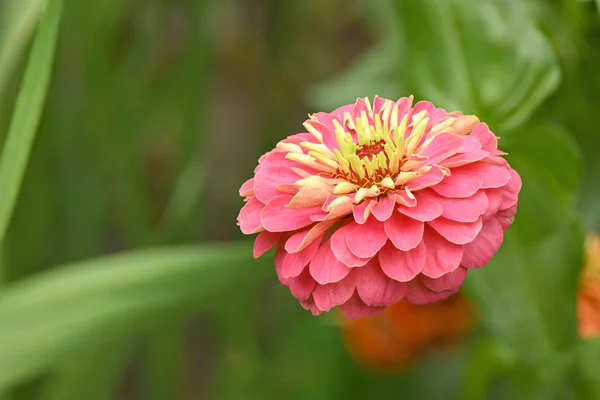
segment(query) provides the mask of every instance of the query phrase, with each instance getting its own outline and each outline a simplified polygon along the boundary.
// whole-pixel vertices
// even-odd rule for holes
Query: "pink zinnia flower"
[[[419,102],[413,107],[413,96],[395,101],[376,97],[372,106],[366,98],[328,113],[318,112],[303,124],[308,133],[295,134],[279,142],[277,148],[261,156],[253,178],[243,184],[240,191],[246,202],[237,219],[244,234],[258,233],[254,246],[254,256],[258,257],[277,243],[275,266],[279,279],[301,303],[315,315],[338,306],[348,319],[375,314],[402,299],[415,304],[426,304],[444,299],[457,292],[470,268],[479,268],[488,263],[503,241],[503,233],[512,223],[521,186],[520,177],[508,164],[498,149],[496,136],[474,116],[465,116],[458,112],[449,113],[428,102]]]

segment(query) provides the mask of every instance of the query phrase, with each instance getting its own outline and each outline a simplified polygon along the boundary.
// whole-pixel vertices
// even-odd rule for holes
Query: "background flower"
[[[436,347],[452,344],[473,328],[476,319],[474,305],[459,292],[442,301],[425,305],[416,305],[403,301],[389,307],[383,312],[375,316],[366,317],[355,320],[343,320],[341,327],[347,348],[357,361],[371,369],[383,372],[391,372],[408,367]]]
[[[579,292],[577,301],[578,313],[578,325],[579,333],[582,337],[587,338],[596,337],[600,336],[600,235],[589,235],[585,244],[585,253],[584,264],[581,275]]]

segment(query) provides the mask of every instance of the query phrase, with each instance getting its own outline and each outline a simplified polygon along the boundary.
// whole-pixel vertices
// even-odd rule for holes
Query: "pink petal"
[[[344,278],[350,273],[351,269],[335,257],[331,249],[330,241],[326,241],[319,249],[310,263],[309,270],[313,278],[321,285],[338,282]]]
[[[315,256],[320,248],[320,241],[314,241],[313,243],[300,252],[292,253],[286,253],[283,258],[283,262],[281,274],[285,278],[295,277],[298,276]]]
[[[283,285],[287,286],[289,279],[284,277],[282,273],[283,267],[283,263],[284,259],[287,254],[284,249],[283,240],[278,245],[275,252],[274,261],[275,269],[279,280]]]
[[[352,320],[364,317],[371,316],[378,314],[384,310],[384,307],[375,307],[367,306],[360,298],[358,294],[354,294],[348,301],[338,307],[346,318]]]
[[[402,166],[403,171],[413,171],[417,170],[422,166],[428,161],[428,157],[425,157],[415,153],[411,154],[408,159]]]
[[[364,303],[370,306],[375,306],[386,307],[396,303],[402,299],[406,292],[408,284],[388,278],[381,270],[375,258],[365,266],[356,270],[355,280],[357,292]]]
[[[239,192],[240,196],[245,197],[246,197],[250,196],[254,194],[254,178],[250,178],[250,179],[243,183],[239,190]]]
[[[289,289],[294,297],[301,301],[306,301],[310,297],[315,286],[315,281],[306,270],[303,273],[296,277],[290,278],[288,282]]]
[[[312,298],[310,298],[304,301],[300,301],[301,306],[306,310],[312,311],[311,312],[313,316],[317,316],[321,314],[323,312],[322,311],[318,309]]]
[[[353,119],[360,118],[363,111],[364,111],[368,119],[370,124],[372,125],[374,121],[373,120],[371,116],[365,100],[364,98],[359,98],[355,103],[355,104],[351,112]]]
[[[238,220],[241,230],[245,234],[251,234],[256,233],[263,230],[263,227],[261,223],[261,212],[265,206],[264,204],[259,201],[256,197],[249,197],[248,200],[241,210],[238,216]]]
[[[276,233],[265,231],[259,233],[254,242],[253,250],[253,254],[254,258],[259,258],[263,254],[274,246],[282,235],[282,233]]]
[[[516,205],[518,201],[518,194],[514,194],[507,191],[503,191],[503,200],[499,208],[499,211],[512,207]]]
[[[411,111],[412,104],[414,99],[412,95],[407,97],[400,98],[393,106],[398,108],[398,117],[396,121],[391,120],[391,112],[389,119],[391,125],[392,125],[392,121],[395,125],[399,125],[404,116]],[[409,117],[408,122],[411,122]]]
[[[454,168],[473,163],[480,161],[489,156],[489,152],[482,150],[477,150],[469,152],[460,153],[453,156],[443,161],[440,165],[449,168]]]
[[[436,279],[432,279],[424,275],[420,275],[419,278],[424,285],[430,289],[436,292],[450,291],[455,292],[460,288],[466,277],[467,273],[467,269],[463,267],[460,267],[455,270],[444,275]]]
[[[439,203],[443,208],[442,217],[455,221],[462,222],[475,222],[488,210],[488,199],[484,191],[478,191],[473,196],[465,198],[447,198],[433,194],[435,201]]]
[[[387,243],[378,254],[378,258],[383,272],[389,277],[400,282],[407,282],[415,278],[424,268],[426,257],[426,247],[422,242],[415,248],[406,252],[399,250],[391,243]]]
[[[522,183],[521,179],[519,175],[514,169],[510,168],[508,168],[510,175],[510,180],[506,186],[506,190],[510,191],[512,193],[519,193],[521,189],[522,185]]]
[[[384,224],[385,233],[396,247],[401,250],[407,251],[416,247],[422,241],[424,227],[424,223],[411,218],[396,211]]]
[[[503,229],[497,218],[492,218],[484,222],[483,226],[478,236],[470,243],[463,247],[463,256],[461,264],[467,268],[480,268],[487,264],[500,247],[503,241]]]
[[[372,207],[375,203],[375,201],[370,199],[365,199],[363,202],[357,205],[353,205],[352,208],[354,219],[358,224],[364,224],[370,215],[372,210]]]
[[[480,176],[483,180],[482,189],[494,188],[498,188],[506,185],[511,178],[511,174],[505,166],[502,166],[478,162],[460,168],[469,168],[471,172]]]
[[[410,113],[410,117],[408,121],[410,123],[413,116],[421,112],[422,111],[427,111],[427,114],[432,111],[436,108],[434,104],[428,101],[425,101],[421,100],[416,103],[412,109]]]
[[[290,202],[289,207],[295,208],[299,208],[322,207],[325,201],[326,201],[331,190],[325,183],[323,183],[317,186],[305,186],[300,189],[294,196]]]
[[[371,212],[375,218],[380,221],[384,221],[390,218],[393,212],[396,205],[394,197],[391,195],[384,195],[379,197],[378,201],[375,205],[371,207]]]
[[[498,149],[498,141],[496,136],[490,131],[488,126],[484,123],[479,123],[481,124],[476,125],[472,132],[469,136],[476,138],[481,144],[483,149],[495,155]]]
[[[330,239],[330,245],[333,253],[336,258],[350,268],[362,266],[366,264],[371,258],[360,258],[355,256],[350,250],[346,242],[346,237],[353,228],[353,223],[348,223],[335,231]]]
[[[313,143],[319,143],[317,139],[311,134],[307,132],[303,133],[299,133],[292,135],[289,136],[283,140],[281,141],[283,142],[288,143],[299,144],[298,145],[303,142],[306,141]],[[280,149],[275,149],[278,150]]]
[[[471,136],[464,136],[465,142],[463,149],[458,153],[453,156],[448,158],[440,164],[449,168],[453,168],[468,164],[479,161],[490,155],[490,153],[482,148],[481,143],[475,138]]]
[[[438,166],[433,166],[428,172],[421,176],[407,183],[406,187],[413,192],[419,190],[429,187],[436,187],[445,181],[443,172]]]
[[[457,222],[443,217],[427,223],[432,227],[441,235],[450,242],[456,244],[461,245],[469,243],[474,240],[481,230],[482,228],[482,222],[481,218],[474,222]]]
[[[462,258],[463,254],[462,246],[451,243],[442,237],[430,228],[426,228],[423,239],[427,250],[427,255],[424,267],[422,273],[431,278],[438,278],[458,268]]]
[[[496,217],[501,225],[504,231],[510,227],[514,221],[514,216],[516,212],[516,204],[508,209],[499,211]]]
[[[441,132],[434,137],[427,147],[420,152],[420,155],[430,158],[424,165],[431,165],[440,164],[442,161],[455,154],[463,148],[465,140],[464,137],[454,134],[445,132]]]
[[[324,214],[320,207],[316,207],[303,209],[297,209],[286,207],[289,203],[292,197],[291,195],[282,195],[274,198],[263,208],[260,214],[263,227],[272,232],[278,232],[293,231],[304,227],[314,223],[310,217],[314,215],[322,215]]]
[[[437,292],[431,290],[424,285],[418,278],[409,282],[407,292],[404,298],[406,301],[413,304],[422,305],[434,303],[446,299],[456,292],[451,291]]]
[[[334,220],[338,220],[342,218],[347,215],[351,214],[353,210],[353,201],[347,201],[334,206],[325,216],[311,217],[312,221]],[[350,197],[348,196],[342,196],[330,194],[324,204],[322,208],[325,211],[334,200],[340,197]]]
[[[501,210],[514,206],[517,202],[518,198],[518,194],[520,191],[522,186],[522,182],[520,176],[513,169],[509,169],[509,173],[511,174],[511,179],[504,188],[504,199],[502,204],[500,207]]]
[[[406,188],[405,190],[397,191],[398,192],[393,192],[393,196],[397,204],[407,207],[415,207],[417,203],[416,197],[413,195],[412,197],[408,195]]]
[[[382,108],[383,108],[386,102],[386,99],[378,96],[375,96],[373,102],[373,110],[374,114],[379,114],[382,112]]]
[[[432,189],[442,196],[452,198],[465,198],[473,195],[483,186],[483,178],[479,176],[471,164],[460,167],[451,169],[451,174],[438,184],[432,187]]]
[[[361,225],[357,224],[352,224],[352,228],[346,235],[346,242],[351,252],[359,258],[373,258],[386,242],[388,238],[384,229],[384,224],[371,217],[368,221]]]
[[[262,202],[266,204],[275,197],[281,195],[282,193],[277,187],[284,184],[293,184],[302,178],[288,166],[280,165],[277,164],[273,165],[266,164],[255,175],[254,189],[256,197]],[[299,168],[301,165],[296,163]]]
[[[352,296],[355,290],[355,285],[354,280],[350,276],[340,282],[323,285],[317,285],[313,292],[313,298],[318,308],[323,311],[328,311],[332,308],[348,301]]]
[[[421,191],[415,194],[417,201],[415,207],[406,207],[401,205],[398,209],[401,213],[409,217],[418,221],[425,222],[430,221],[441,216],[445,209],[431,196],[422,196],[421,194],[426,191]],[[435,197],[440,197],[436,195]]]
[[[286,251],[290,253],[301,251],[317,239],[321,239],[329,227],[333,225],[336,221],[325,221],[316,224],[309,229],[304,230],[294,234],[286,241],[285,246]]]
[[[323,143],[331,150],[338,149],[339,147],[334,131],[335,129],[332,123],[326,124],[319,120],[319,121],[310,120],[305,123],[310,125],[317,130],[321,134],[323,139]],[[331,116],[327,117],[330,121],[332,120]],[[318,114],[324,114],[323,112]]]
[[[488,189],[483,191],[488,199],[488,207],[485,213],[482,217],[485,222],[487,220],[496,214],[499,210],[504,200],[504,194],[502,189]]]

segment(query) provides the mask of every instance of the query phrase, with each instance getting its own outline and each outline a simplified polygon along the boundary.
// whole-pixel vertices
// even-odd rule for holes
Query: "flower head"
[[[581,275],[579,292],[577,301],[578,315],[578,328],[580,336],[585,338],[600,337],[600,235],[592,235],[587,238],[585,245],[585,254],[583,270]]]
[[[472,329],[476,321],[476,314],[474,305],[459,292],[446,299],[439,302],[426,305],[415,305],[405,301],[401,301],[389,307],[382,314],[353,320],[347,320],[342,322],[342,330],[348,350],[359,363],[382,372],[390,372],[408,366],[419,359],[434,347],[455,342]]]
[[[441,109],[428,102],[419,102],[413,107],[413,96],[394,101],[376,97],[372,105],[366,97],[329,113],[321,112],[313,115],[303,124],[307,132],[293,135],[279,142],[276,148],[261,157],[253,178],[243,184],[239,192],[246,202],[238,217],[238,222],[244,234],[258,233],[253,249],[256,258],[276,244],[275,265],[279,279],[304,306],[316,315],[337,305],[349,319],[374,314],[403,299],[411,303],[426,304],[446,298],[458,290],[470,268],[479,268],[488,263],[503,241],[503,233],[512,223],[521,186],[520,177],[508,164],[498,149],[496,136],[475,117]]]

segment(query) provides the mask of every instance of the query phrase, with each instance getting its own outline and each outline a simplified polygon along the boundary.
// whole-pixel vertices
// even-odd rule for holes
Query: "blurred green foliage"
[[[1,0],[0,9],[0,242],[7,227],[0,254],[0,394],[7,399],[259,399],[414,398],[437,399],[600,399],[600,341],[583,341],[577,337],[575,308],[584,230],[600,232],[600,112],[600,75],[600,22],[598,2],[567,0],[343,0],[283,2],[272,0],[108,0],[97,2],[46,0]],[[448,109],[477,114],[498,136],[524,183],[515,224],[507,233],[505,244],[487,267],[469,274],[465,288],[479,306],[482,325],[458,347],[437,352],[397,375],[379,375],[356,366],[343,346],[334,313],[314,319],[277,282],[270,257],[252,261],[250,242],[242,239],[235,223],[240,204],[237,187],[249,177],[258,157],[283,137],[298,131],[307,112],[328,109],[374,94],[392,98],[413,94]]]

